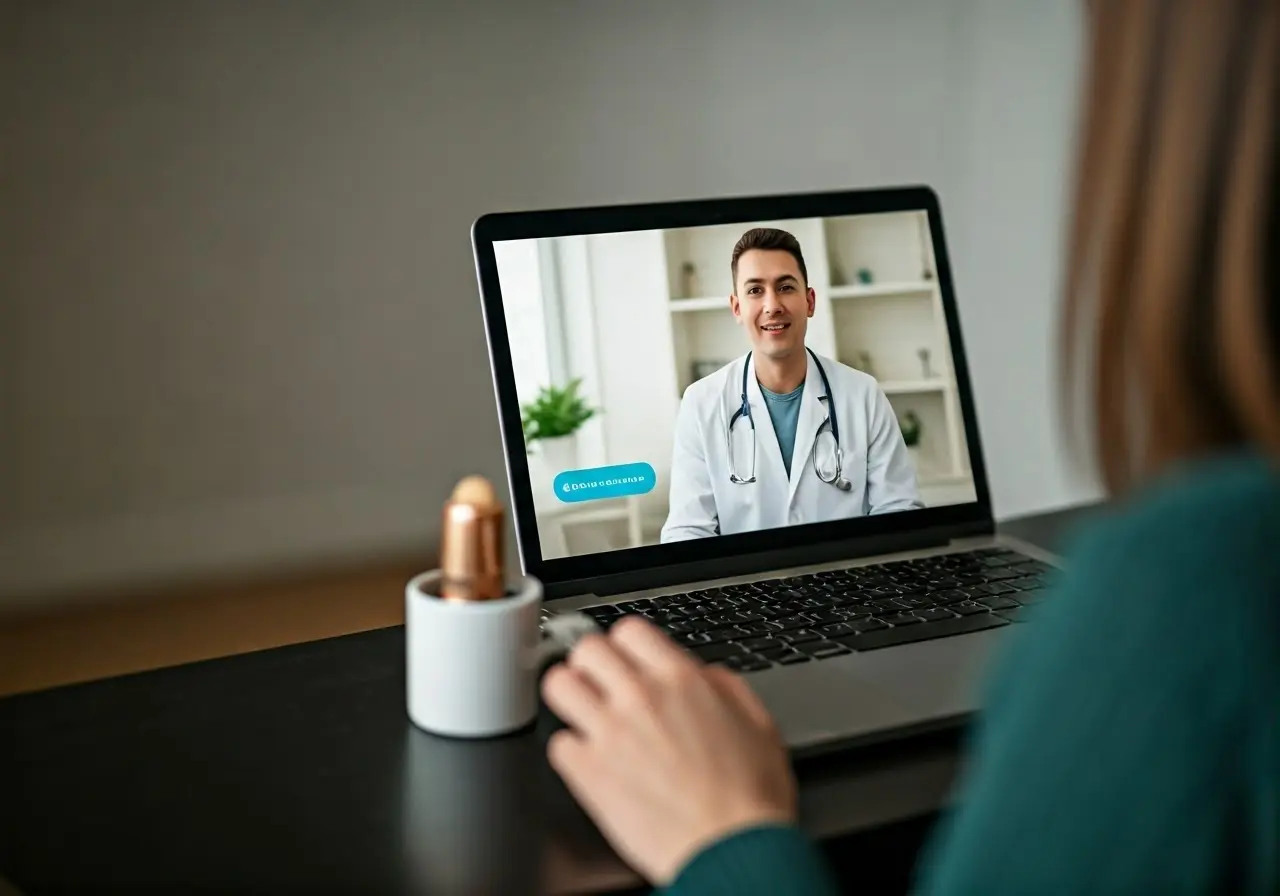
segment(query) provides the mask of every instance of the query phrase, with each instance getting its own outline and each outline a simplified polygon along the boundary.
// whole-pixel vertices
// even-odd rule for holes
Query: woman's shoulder
[[[1250,453],[1212,458],[1171,471],[1087,524],[1070,543],[1052,600],[1047,601],[1027,638],[1027,652],[1077,658],[1082,649],[1097,661],[1099,674],[1125,672],[1139,688],[1140,679],[1169,676],[1177,666],[1193,678],[1210,667],[1219,681],[1234,676],[1256,676],[1264,665],[1280,670],[1280,464]]]
[[[1167,892],[1220,889],[1222,867],[1234,863],[1264,892],[1275,892],[1274,815],[1280,790],[1280,765],[1274,707],[1280,703],[1280,479],[1271,464],[1254,457],[1233,457],[1184,466],[1118,504],[1077,533],[1048,599],[1015,631],[988,693],[960,806],[933,845],[924,877],[927,892],[1040,892],[1053,885],[1077,891]],[[990,843],[1001,843],[1001,862],[991,861]]]
[[[1280,463],[1253,453],[1237,453],[1180,465],[1148,484],[1080,531],[1066,555],[1071,577],[1117,577],[1142,589],[1158,587],[1169,600],[1209,598],[1221,608],[1232,588],[1242,595],[1275,596],[1259,609],[1280,607],[1280,500]],[[1079,588],[1080,599],[1109,600],[1096,590]],[[1210,595],[1197,593],[1206,584],[1214,586]]]

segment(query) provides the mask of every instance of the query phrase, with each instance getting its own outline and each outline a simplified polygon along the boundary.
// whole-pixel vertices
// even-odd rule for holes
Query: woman
[[[923,893],[1280,892],[1280,318],[1277,135],[1280,117],[1280,0],[1129,0],[1089,4],[1089,73],[1068,268],[1064,341],[1070,374],[1086,340],[1092,350],[1090,393],[1097,459],[1117,509],[1076,543],[1057,595],[1001,659],[978,727],[959,800],[925,851],[915,882]],[[795,830],[795,785],[772,723],[743,680],[719,668],[702,666],[643,621],[627,619],[603,636],[588,639],[543,682],[546,701],[569,726],[549,743],[549,760],[622,856],[655,885],[679,894],[834,893],[815,849]]]

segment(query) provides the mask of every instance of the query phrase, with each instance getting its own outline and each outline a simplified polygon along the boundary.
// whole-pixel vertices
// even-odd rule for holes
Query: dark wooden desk
[[[0,702],[0,874],[29,896],[71,889],[183,892],[574,893],[633,887],[639,881],[615,856],[542,760],[546,718],[531,733],[492,742],[462,743],[434,738],[411,727],[404,714],[402,629],[393,627],[10,697]],[[803,822],[810,832],[823,839],[876,829],[938,810],[957,770],[956,739],[939,738],[822,760],[801,768]],[[1069,510],[1008,523],[1006,530],[1051,549],[1086,510]]]

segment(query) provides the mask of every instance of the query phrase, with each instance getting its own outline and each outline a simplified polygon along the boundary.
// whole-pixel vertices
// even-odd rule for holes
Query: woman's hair
[[[1064,330],[1067,383],[1089,388],[1095,456],[1105,483],[1113,492],[1122,491],[1184,460],[1234,448],[1255,447],[1280,459],[1280,289],[1276,263],[1280,186],[1277,182],[1277,137],[1280,132],[1280,0],[1095,0],[1087,5],[1088,55],[1072,225],[1068,250]],[[1081,363],[1086,341],[1092,356]]]

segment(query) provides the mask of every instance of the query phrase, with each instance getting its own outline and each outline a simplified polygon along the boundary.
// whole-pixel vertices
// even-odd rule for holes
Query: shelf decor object
[[[932,379],[936,376],[931,366],[930,359],[931,355],[930,350],[926,347],[921,347],[918,352],[922,367],[922,375],[925,380]]]
[[[696,265],[693,261],[685,261],[681,268],[683,290],[685,298],[692,298],[702,296],[701,282]]]

